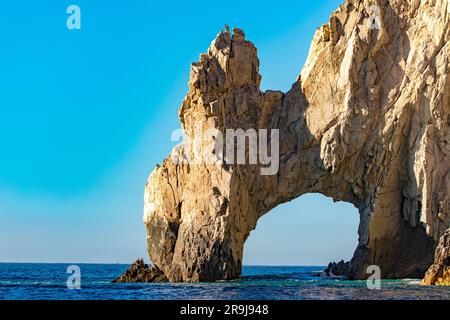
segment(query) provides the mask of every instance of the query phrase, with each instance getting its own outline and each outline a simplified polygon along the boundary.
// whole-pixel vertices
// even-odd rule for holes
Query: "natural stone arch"
[[[259,218],[277,205],[310,192],[319,192],[336,200],[353,203],[360,211],[359,243],[351,263],[350,278],[364,278],[367,265],[380,265],[383,277],[420,277],[432,262],[435,243],[449,226],[449,167],[450,141],[448,128],[450,103],[449,50],[449,27],[446,1],[437,1],[421,7],[417,2],[401,0],[379,1],[381,26],[379,30],[370,29],[370,8],[374,1],[348,1],[333,13],[329,24],[316,32],[307,61],[299,77],[289,92],[269,91],[261,92],[256,48],[246,40],[242,31],[236,29],[232,36],[227,32],[221,32],[198,62],[192,65],[188,93],[180,109],[180,122],[191,138],[196,138],[195,126],[199,122],[203,129],[280,129],[280,164],[278,175],[261,176],[258,165],[231,165],[175,164],[171,156],[185,157],[190,155],[185,146],[177,147],[165,161],[153,171],[146,186],[144,219],[147,229],[148,252],[154,266],[171,281],[206,281],[237,278],[241,273],[243,244]]]

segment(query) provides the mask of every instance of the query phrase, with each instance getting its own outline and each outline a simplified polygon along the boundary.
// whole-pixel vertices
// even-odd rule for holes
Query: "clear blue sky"
[[[341,1],[285,1],[270,5],[259,1],[196,2],[184,1],[90,1],[18,0],[1,3],[0,19],[0,261],[43,262],[129,262],[138,257],[146,257],[145,230],[142,221],[143,187],[149,173],[173,148],[169,133],[179,127],[177,112],[186,90],[190,63],[196,61],[225,23],[242,28],[259,49],[263,89],[288,90],[302,68],[315,29],[324,23]],[[324,264],[330,260],[350,257],[356,245],[358,216],[355,208],[345,203],[333,204],[331,200],[319,195],[308,195],[277,208],[263,219],[246,244],[244,262],[248,264]],[[81,7],[81,30],[68,30],[66,26],[66,9],[71,3]]]

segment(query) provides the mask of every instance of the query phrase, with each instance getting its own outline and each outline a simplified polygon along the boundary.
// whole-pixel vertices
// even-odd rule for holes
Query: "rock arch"
[[[240,29],[235,29],[233,34],[221,32],[198,62],[192,64],[188,92],[180,109],[179,116],[183,128],[193,138],[196,134],[195,127],[199,122],[204,130],[214,128],[222,132],[228,129],[279,129],[279,173],[271,176],[260,175],[259,165],[239,165],[177,164],[172,160],[190,156],[185,146],[179,146],[151,174],[145,188],[144,222],[147,229],[148,253],[155,269],[171,281],[208,281],[237,278],[241,273],[243,244],[260,217],[279,204],[311,192],[318,192],[337,200],[353,203],[360,212],[359,243],[351,263],[350,278],[364,278],[366,267],[372,264],[380,266],[384,278],[421,277],[432,262],[436,242],[450,225],[449,204],[450,148],[449,117],[450,101],[448,1],[426,2],[400,0],[346,1],[330,18],[330,23],[317,30],[312,42],[308,59],[299,77],[288,92],[272,91],[261,92],[257,50]],[[380,9],[380,29],[371,28],[371,8],[375,3]]]

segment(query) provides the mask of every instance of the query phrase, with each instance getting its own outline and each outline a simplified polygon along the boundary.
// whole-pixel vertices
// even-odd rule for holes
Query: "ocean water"
[[[313,275],[325,268],[320,266],[314,267],[244,266],[242,278],[231,281],[221,281],[213,283],[186,284],[182,283],[173,284],[169,283],[141,284],[114,284],[110,282],[125,271],[129,265],[111,264],[79,264],[81,272],[81,288],[77,290],[67,288],[67,280],[70,275],[66,273],[69,264],[30,264],[0,263],[0,300],[13,300],[17,299],[34,300],[82,300],[137,299],[142,300],[189,299],[200,300],[204,299],[249,300],[282,299],[286,300],[323,299],[329,300],[364,299],[393,299],[397,300],[416,299],[450,299],[450,288],[421,286],[418,279],[398,280],[382,280],[380,290],[369,290],[365,281],[350,281],[335,279],[326,279]]]

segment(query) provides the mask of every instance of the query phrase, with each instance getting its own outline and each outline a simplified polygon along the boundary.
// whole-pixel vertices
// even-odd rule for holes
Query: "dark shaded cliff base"
[[[162,282],[168,282],[169,280],[165,277],[161,271],[154,267],[150,267],[146,264],[142,258],[140,258],[133,262],[129,268],[125,272],[125,273],[113,281],[113,283],[139,283]],[[350,262],[344,262],[343,260],[338,263],[333,262],[329,263],[328,267],[321,273],[316,274],[316,276],[337,277],[341,277],[344,279],[348,279],[350,275]]]
[[[151,282],[166,282],[167,278],[162,274],[162,272],[155,267],[151,267],[149,268],[147,264],[146,265],[143,259],[137,259],[127,270],[124,274],[113,281],[113,283],[135,283],[144,282],[142,283]]]

